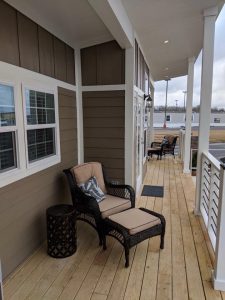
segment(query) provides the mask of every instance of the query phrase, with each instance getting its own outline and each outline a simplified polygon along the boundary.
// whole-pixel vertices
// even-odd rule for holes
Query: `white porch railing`
[[[209,237],[213,247],[215,255],[215,262],[213,276],[213,280],[214,288],[216,289],[225,291],[225,261],[224,257],[225,253],[225,169],[224,165],[220,163],[217,159],[208,152],[202,153],[201,170],[201,186],[200,211],[207,229]]]
[[[201,189],[201,193],[200,210],[206,226],[208,231],[209,236],[214,250],[215,250],[216,246],[217,231],[218,221],[217,223],[218,217],[219,191],[220,189],[220,164],[218,160],[213,157],[210,153],[202,153],[202,168]]]

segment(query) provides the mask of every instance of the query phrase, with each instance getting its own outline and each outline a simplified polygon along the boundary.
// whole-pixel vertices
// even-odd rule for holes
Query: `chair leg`
[[[162,227],[161,238],[160,245],[160,249],[164,249],[164,239],[165,235],[166,223],[164,216],[161,220]]]
[[[165,232],[161,234],[160,247],[160,249],[164,249],[164,240]]]
[[[123,247],[125,248],[125,267],[128,268],[129,266],[129,250],[128,246]]]
[[[106,242],[106,237],[104,234],[102,238],[103,244],[103,250],[106,250],[107,249]]]

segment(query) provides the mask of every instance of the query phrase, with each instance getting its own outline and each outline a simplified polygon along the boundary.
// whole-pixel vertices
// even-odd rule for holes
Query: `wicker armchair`
[[[159,155],[161,160],[162,155],[170,154],[174,156],[175,159],[175,154],[174,152],[177,140],[178,137],[176,136],[169,135],[164,137],[165,138],[163,139],[168,141],[168,143],[158,142],[152,142],[151,144],[151,148],[148,149],[148,153],[152,156],[152,154],[157,154],[159,159]]]
[[[77,219],[84,221],[88,223],[97,231],[99,238],[99,245],[103,245],[104,250],[106,247],[105,240],[104,227],[104,219],[110,215],[123,211],[135,206],[135,192],[131,186],[125,185],[119,185],[110,183],[107,179],[104,171],[101,164],[97,162],[89,162],[91,163],[86,163],[64,170],[68,181],[71,193],[72,201],[76,211]],[[93,176],[95,176],[97,180],[100,187],[107,197],[99,203],[97,202],[95,198],[88,196],[80,189],[79,184],[83,183],[90,179]]]

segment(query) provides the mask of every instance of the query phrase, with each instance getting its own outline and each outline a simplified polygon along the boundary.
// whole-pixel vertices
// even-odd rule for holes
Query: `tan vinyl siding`
[[[110,179],[122,182],[124,182],[124,145],[125,123],[125,96],[124,91],[109,91],[105,92],[87,92],[83,93],[83,106],[84,128],[84,158],[85,162],[92,161],[100,161],[106,168],[107,174]]]
[[[59,105],[61,156],[61,163],[30,176],[0,189],[0,252],[3,268],[3,276],[5,277],[12,271],[38,247],[45,238],[46,231],[45,218],[45,212],[47,207],[59,203],[70,201],[70,197],[65,179],[62,170],[73,165],[77,164],[77,141],[76,100],[74,92],[59,88]]]

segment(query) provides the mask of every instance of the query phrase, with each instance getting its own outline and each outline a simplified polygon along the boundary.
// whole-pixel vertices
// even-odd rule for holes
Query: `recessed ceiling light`
[[[165,40],[164,43],[164,44],[168,44],[169,42],[169,40]]]

